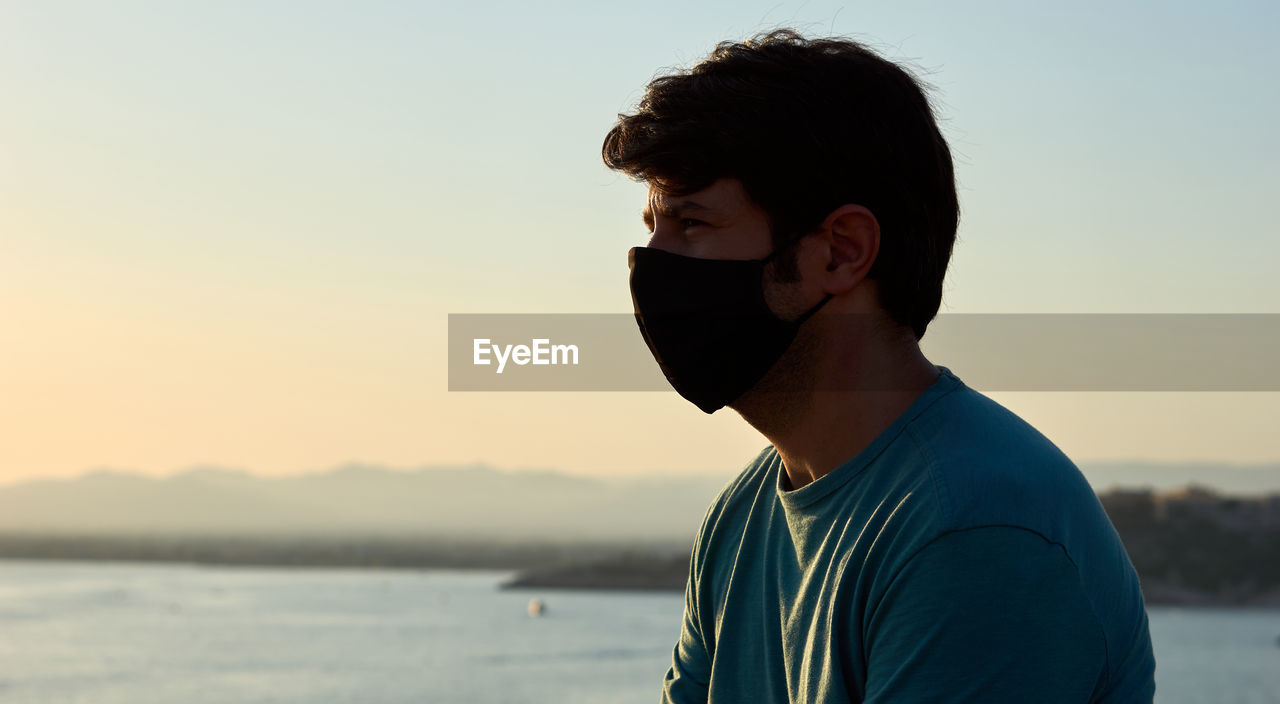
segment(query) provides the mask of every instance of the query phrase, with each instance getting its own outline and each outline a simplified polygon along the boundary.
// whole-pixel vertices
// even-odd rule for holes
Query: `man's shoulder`
[[[931,544],[939,546],[933,553],[943,559],[955,557],[953,547],[967,541],[973,551],[985,551],[1014,560],[1007,570],[1018,571],[1022,557],[1039,555],[1042,560],[1053,559],[1066,573],[1101,627],[1106,647],[1112,651],[1107,657],[1108,678],[1120,678],[1130,669],[1148,678],[1151,660],[1143,601],[1137,577],[1121,541],[1092,487],[1073,461],[1037,429],[1010,410],[986,396],[967,387],[939,401],[907,429],[916,451],[927,457],[929,481],[944,517],[931,528],[939,529]],[[986,543],[995,539],[1007,542],[1007,547]]]
[[[770,480],[773,476],[773,463],[777,461],[777,453],[771,445],[762,450],[732,479],[723,486],[708,507],[698,531],[694,547],[695,560],[704,559],[709,551],[714,550],[713,544],[719,534],[740,534],[755,505],[762,500],[772,500],[776,495]]]
[[[711,503],[704,518],[703,524],[705,532],[708,525],[717,522],[723,514],[737,510],[741,506],[754,504],[761,496],[761,491],[772,490],[769,481],[772,476],[772,464],[777,458],[776,449],[771,445],[764,448],[740,470],[738,474],[724,485]],[[767,496],[774,496],[771,492]]]
[[[978,391],[965,387],[939,401],[906,429],[917,449],[926,459],[949,529],[997,523],[1040,529],[1048,527],[1044,521],[1060,513],[1078,512],[1083,506],[1089,513],[1100,507],[1090,485],[1073,461],[1042,433],[1012,411]]]
[[[960,460],[981,461],[986,458],[1025,458],[1032,461],[1074,466],[1071,462],[1053,442],[1019,415],[982,393],[967,386],[963,386],[939,400],[917,418],[908,428],[917,441],[927,446],[944,446],[951,457]]]

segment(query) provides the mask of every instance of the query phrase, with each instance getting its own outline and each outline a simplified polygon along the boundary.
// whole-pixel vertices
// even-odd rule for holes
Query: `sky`
[[[639,218],[646,188],[604,168],[598,156],[603,135],[657,73],[694,64],[716,43],[780,26],[859,38],[928,79],[955,159],[963,219],[944,294],[943,313],[1280,313],[1274,270],[1280,249],[1272,206],[1280,188],[1280,42],[1274,41],[1280,11],[1274,3],[985,3],[717,2],[713,3],[47,2],[6,0],[0,11],[0,484],[114,467],[159,476],[199,463],[281,476],[357,461],[400,467],[483,462],[506,468],[553,468],[582,474],[734,473],[768,443],[728,409],[708,417],[673,393],[468,393],[447,391],[446,332],[449,313],[628,313],[626,250],[648,239]],[[1248,463],[1280,461],[1279,393],[1026,393],[991,394],[1038,427],[1078,462],[1106,459]]]

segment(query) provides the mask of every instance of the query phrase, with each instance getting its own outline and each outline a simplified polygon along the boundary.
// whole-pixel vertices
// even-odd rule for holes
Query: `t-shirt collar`
[[[771,471],[775,473],[774,481],[776,493],[785,508],[789,510],[799,510],[829,495],[866,467],[904,430],[907,425],[941,397],[963,385],[962,381],[945,366],[935,365],[940,372],[938,378],[901,414],[865,448],[855,456],[816,480],[798,489],[790,491],[784,490],[782,481],[785,473],[780,456],[773,450]]]

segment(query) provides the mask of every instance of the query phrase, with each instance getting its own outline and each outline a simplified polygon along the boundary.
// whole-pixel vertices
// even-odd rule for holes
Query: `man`
[[[641,332],[674,388],[707,413],[729,405],[771,442],[713,502],[697,535],[689,571],[683,626],[662,690],[663,702],[1151,702],[1155,667],[1138,577],[1097,498],[1074,464],[1036,430],[922,355],[918,343],[936,312],[959,218],[951,157],[921,87],[909,73],[857,43],[840,39],[811,40],[781,29],[742,43],[722,43],[694,69],[654,79],[634,114],[620,116],[602,147],[606,165],[648,183],[649,246],[631,250],[631,288]]]

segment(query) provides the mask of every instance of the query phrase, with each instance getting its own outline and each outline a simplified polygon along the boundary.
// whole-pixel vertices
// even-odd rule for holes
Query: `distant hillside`
[[[158,480],[120,472],[96,472],[74,480],[28,482],[0,488],[0,533],[104,534],[293,535],[367,534],[380,535],[447,534],[486,538],[518,538],[560,540],[691,540],[706,509],[727,478],[673,478],[592,479],[545,471],[501,471],[483,465],[396,471],[374,466],[347,465],[327,472],[283,478],[265,478],[234,470],[199,468]]]
[[[1101,493],[1101,500],[1139,574],[1144,594],[1150,603],[1163,603],[1280,606],[1280,491],[1269,496],[1247,498],[1221,495],[1204,487],[1195,486],[1169,491],[1130,490]]]
[[[281,478],[263,478],[242,471],[197,467],[160,480],[121,472],[99,471],[74,480],[33,481],[0,488],[0,533],[101,535],[108,534],[249,535],[253,536],[454,535],[480,539],[673,541],[688,544],[708,506],[732,474],[607,479],[576,476],[550,471],[502,471],[483,465],[396,470],[370,465],[347,465],[324,472]],[[1232,496],[1280,492],[1280,464],[1249,468],[1200,464],[1091,463],[1081,468],[1099,493],[1114,487],[1147,487],[1162,491],[1194,483]]]
[[[544,471],[503,472],[486,466],[425,468],[411,471],[352,465],[319,474],[273,479],[220,469],[195,469],[161,480],[114,472],[98,472],[75,480],[30,482],[0,489],[0,558],[153,560],[224,564],[425,568],[481,568],[521,570],[511,586],[647,589],[680,589],[685,581],[689,544],[707,507],[728,477],[591,479]],[[1265,491],[1277,468],[1250,469],[1192,466],[1117,465],[1085,468],[1137,568],[1149,603],[1280,605],[1280,490]],[[1173,490],[1163,487],[1188,477],[1226,480]]]
[[[1236,465],[1203,462],[1169,463],[1127,461],[1095,462],[1080,462],[1081,470],[1095,490],[1100,493],[1115,488],[1148,488],[1158,491],[1165,491],[1190,485],[1208,487],[1222,494],[1241,495],[1260,495],[1280,492],[1280,463],[1253,465]]]

